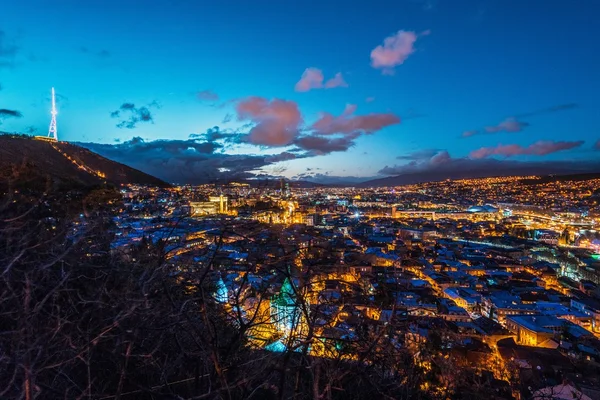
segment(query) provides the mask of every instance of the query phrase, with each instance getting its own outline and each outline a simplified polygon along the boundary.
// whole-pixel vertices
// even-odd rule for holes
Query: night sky
[[[4,3],[0,15],[0,131],[47,134],[50,87],[58,91],[58,139],[79,143],[103,155],[173,182],[198,182],[263,175],[278,175],[321,182],[350,182],[408,173],[427,174],[441,171],[490,169],[499,174],[519,167],[525,174],[542,166],[556,171],[597,169],[600,156],[600,0],[465,0],[307,1],[241,0],[197,1],[25,0]]]

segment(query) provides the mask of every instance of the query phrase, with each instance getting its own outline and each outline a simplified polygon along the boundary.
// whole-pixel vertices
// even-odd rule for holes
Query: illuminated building
[[[307,330],[307,324],[302,311],[298,302],[298,298],[290,279],[286,278],[278,294],[271,299],[271,320],[281,337],[279,341],[287,346],[294,345],[301,341],[306,336]]]
[[[205,202],[190,202],[191,216],[195,217],[207,215],[224,214],[228,214],[228,198],[225,196],[219,195],[221,196],[210,196],[209,201]]]
[[[576,337],[581,337],[592,336],[592,334],[583,328],[566,320],[551,316],[539,315],[520,315],[516,316],[511,316],[506,318],[506,327],[516,334],[516,342],[521,345],[544,347],[552,346],[548,341],[549,339],[558,338],[562,331],[567,331]]]
[[[221,276],[219,278],[216,284],[216,290],[214,294],[214,297],[217,302],[222,303],[227,303],[229,299],[228,294],[228,290]]]
[[[577,299],[573,298],[571,300],[571,305],[574,309],[582,312],[589,316],[591,320],[591,330],[596,333],[600,333],[600,301],[593,298],[586,297],[586,298]]]
[[[302,221],[302,222],[308,226],[314,226],[314,215],[304,215]]]
[[[228,198],[222,195],[218,196],[210,196],[209,198],[209,202],[217,203],[218,207],[219,213],[223,214],[228,212]]]
[[[491,213],[491,214],[495,213],[499,211],[499,209],[490,205],[485,205],[481,206],[472,206],[467,209],[467,212],[474,213],[482,213],[480,212],[487,213]]]

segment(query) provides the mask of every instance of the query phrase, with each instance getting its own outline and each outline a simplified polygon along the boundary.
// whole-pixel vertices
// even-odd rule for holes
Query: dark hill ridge
[[[165,187],[170,185],[161,180],[128,166],[110,160],[79,146],[63,142],[49,142],[37,140],[30,138],[0,135],[0,168],[4,168],[25,163],[33,165],[42,172],[60,180],[70,180],[87,185],[97,184],[105,182],[117,185],[133,183]]]
[[[600,172],[595,173],[570,174],[566,175],[553,175],[543,176],[538,179],[525,179],[521,181],[526,184],[532,183],[531,184],[545,183],[554,182],[579,181],[583,181],[596,179],[600,179]]]
[[[599,172],[588,172],[582,173],[578,171],[573,171],[574,167],[550,167],[512,169],[504,171],[501,173],[492,169],[488,169],[476,171],[448,171],[442,170],[411,173],[377,179],[367,181],[356,185],[358,187],[385,187],[409,185],[430,182],[437,182],[447,180],[474,179],[490,177],[532,175],[540,176],[541,179],[523,180],[523,183],[534,184],[544,183],[558,181],[583,180],[596,179],[600,176]],[[600,170],[600,162],[593,165],[583,167],[590,169]]]

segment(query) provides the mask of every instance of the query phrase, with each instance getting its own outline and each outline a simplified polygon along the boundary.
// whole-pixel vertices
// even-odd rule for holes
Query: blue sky
[[[529,0],[281,1],[58,1],[25,0],[4,5],[0,20],[0,109],[19,111],[21,117],[4,114],[0,130],[45,133],[49,118],[48,95],[53,85],[59,94],[59,135],[62,140],[81,142],[100,153],[171,180],[187,180],[176,172],[188,167],[198,174],[205,168],[225,174],[262,170],[266,173],[325,180],[329,177],[371,177],[427,171],[461,159],[475,169],[482,159],[514,163],[585,162],[600,158],[595,146],[600,137],[600,25],[600,2],[590,0],[558,1]],[[307,67],[323,75],[322,87],[339,72],[342,80],[329,84],[334,87],[298,91],[296,87]],[[218,125],[227,138],[199,136],[190,140],[190,134],[201,134]],[[145,106],[153,120],[125,123]],[[209,141],[216,143],[210,150],[196,146]],[[284,154],[279,163],[264,157]],[[330,113],[334,121],[321,121],[323,113]],[[396,45],[385,46],[385,38],[396,39]],[[170,141],[176,146],[162,153]],[[177,171],[164,172],[176,164]]]

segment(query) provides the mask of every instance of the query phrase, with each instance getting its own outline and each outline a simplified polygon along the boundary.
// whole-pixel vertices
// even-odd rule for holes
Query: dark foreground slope
[[[0,135],[0,168],[5,168],[16,165],[31,164],[44,173],[55,179],[72,181],[87,185],[105,182],[117,185],[132,183],[162,186],[169,186],[164,181],[125,165],[112,161],[84,148],[64,142],[53,143],[20,137],[13,137],[6,135]]]

